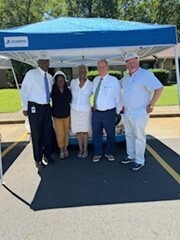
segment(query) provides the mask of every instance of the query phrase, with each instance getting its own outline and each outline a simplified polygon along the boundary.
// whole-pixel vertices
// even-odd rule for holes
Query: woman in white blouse
[[[87,157],[88,155],[88,148],[87,150],[88,145],[89,133],[91,130],[91,119],[92,115],[90,103],[90,96],[92,92],[92,83],[91,81],[87,79],[87,69],[85,65],[80,65],[78,69],[79,78],[71,80],[70,86],[72,94],[71,111],[71,129],[73,133],[76,133],[79,149],[78,157],[83,158]]]

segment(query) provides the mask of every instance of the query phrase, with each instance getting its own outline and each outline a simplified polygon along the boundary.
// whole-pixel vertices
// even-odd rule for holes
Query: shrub
[[[163,85],[168,85],[168,83],[169,71],[164,69],[150,69],[150,72],[151,70]]]
[[[98,71],[96,70],[92,71],[89,71],[87,74],[88,79],[91,81],[93,81],[94,78],[99,75]],[[122,77],[122,72],[121,71],[113,70],[109,70],[108,73],[113,76],[114,76],[118,79],[121,79]]]
[[[16,86],[16,85],[15,81],[14,76],[11,70],[8,70],[7,73],[7,84],[8,88],[15,88]]]

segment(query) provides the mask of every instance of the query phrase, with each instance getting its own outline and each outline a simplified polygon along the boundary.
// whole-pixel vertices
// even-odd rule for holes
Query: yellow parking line
[[[2,157],[3,157],[12,149],[21,141],[25,138],[26,138],[26,137],[28,134],[28,132],[26,132],[23,134],[13,143],[2,152]]]
[[[176,181],[180,184],[180,176],[171,166],[167,164],[165,160],[163,160],[157,152],[152,149],[154,148],[151,148],[147,143],[146,147],[147,149],[151,154],[161,165]]]

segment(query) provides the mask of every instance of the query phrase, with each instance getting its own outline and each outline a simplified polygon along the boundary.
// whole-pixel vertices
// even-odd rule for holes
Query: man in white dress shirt
[[[108,74],[108,65],[107,60],[103,59],[98,62],[98,66],[99,76],[95,77],[93,81],[94,106],[94,110],[92,116],[92,133],[93,139],[94,153],[93,162],[98,162],[103,154],[103,146],[102,142],[103,128],[107,135],[107,139],[105,151],[105,156],[110,162],[115,160],[114,154],[115,144],[115,119],[116,113],[119,114],[122,106],[121,99],[121,95],[120,84],[117,78]]]
[[[37,168],[40,169],[44,168],[47,164],[51,164],[55,162],[50,158],[52,147],[52,124],[50,102],[50,93],[52,89],[52,76],[48,73],[50,57],[47,52],[40,52],[38,56],[38,68],[29,70],[26,74],[22,83],[21,92],[22,99],[23,105],[23,114],[28,117],[29,121],[32,139],[33,151],[35,163]]]
[[[155,104],[159,98],[163,89],[163,86],[153,73],[148,70],[142,69],[140,66],[138,55],[134,52],[130,52],[125,55],[125,60],[128,71],[128,73],[120,80],[123,91],[123,97],[124,115],[123,115],[125,127],[126,144],[127,152],[127,157],[120,162],[124,164],[132,163],[132,170],[138,170],[142,168],[145,163],[145,159],[144,155],[145,153],[146,143],[145,128],[148,122],[149,117],[149,113],[153,111]]]

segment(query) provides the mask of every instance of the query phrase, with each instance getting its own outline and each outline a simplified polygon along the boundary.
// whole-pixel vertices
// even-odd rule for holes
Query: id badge
[[[31,108],[31,113],[36,113],[36,108],[37,107],[33,106]]]

